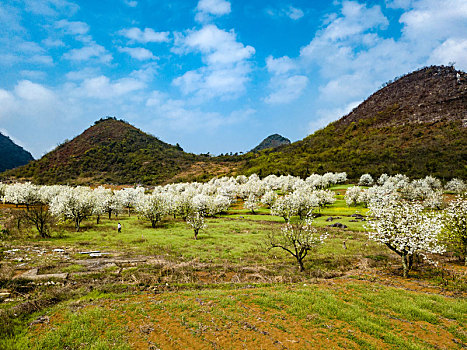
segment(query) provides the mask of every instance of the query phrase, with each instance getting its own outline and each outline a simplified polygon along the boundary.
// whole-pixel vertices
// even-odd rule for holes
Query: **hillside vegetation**
[[[467,91],[467,75],[450,67],[435,67],[425,68],[407,75],[386,86],[371,96],[346,116],[300,141],[276,150],[266,150],[256,155],[251,154],[243,169],[246,174],[257,173],[263,176],[270,174],[289,174],[306,176],[314,172],[345,171],[352,178],[356,178],[363,173],[377,174],[386,173],[404,173],[412,177],[418,177],[428,174],[446,178],[457,177],[467,177],[467,135],[466,131]]]
[[[264,139],[259,145],[254,148],[251,152],[257,152],[266,149],[272,148],[276,148],[282,145],[287,145],[291,143],[290,140],[278,134],[273,134]]]
[[[32,155],[21,147],[16,144],[8,137],[0,133],[0,172],[20,166],[24,165],[33,160]]]
[[[88,183],[147,184],[162,183],[170,181],[183,181],[185,172],[189,178],[207,177],[207,173],[226,172],[230,170],[221,164],[215,164],[206,168],[205,163],[210,161],[210,157],[205,155],[196,155],[184,152],[180,146],[174,146],[166,143],[153,136],[148,134],[125,122],[114,118],[108,118],[100,120],[71,141],[67,141],[38,160],[18,169],[4,173],[3,178],[21,178],[31,180],[38,184]]]

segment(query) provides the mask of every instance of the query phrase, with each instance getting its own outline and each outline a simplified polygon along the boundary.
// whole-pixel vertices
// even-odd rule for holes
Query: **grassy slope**
[[[373,127],[365,120],[358,124],[353,123],[345,129],[338,127],[334,123],[300,141],[288,146],[281,147],[273,151],[269,150],[261,152],[257,155],[251,155],[244,168],[246,174],[258,173],[262,176],[273,174],[291,174],[301,176],[306,176],[312,173],[337,172],[346,171],[350,178],[358,178],[361,174],[368,173],[377,176],[383,173],[393,174],[398,173],[404,173],[411,177],[422,177],[429,174],[442,178],[449,178],[456,177],[467,178],[467,138],[460,135],[465,135],[465,129],[460,122],[440,122],[432,125],[422,124],[411,124],[383,127]]]
[[[383,247],[367,241],[360,222],[347,230],[329,229],[330,235],[325,244],[306,259],[307,273],[299,274],[292,258],[280,250],[266,251],[261,244],[268,231],[281,229],[283,219],[270,216],[266,208],[254,215],[236,207],[223,217],[207,219],[208,227],[196,242],[192,237],[192,232],[184,222],[167,218],[156,230],[134,216],[105,219],[98,225],[88,220],[82,233],[74,233],[72,225],[60,224],[62,236],[45,240],[32,238],[4,243],[4,248],[15,246],[28,253],[28,268],[37,266],[41,273],[74,272],[85,273],[70,275],[66,284],[34,286],[27,310],[42,309],[6,325],[15,332],[0,341],[0,347],[18,349],[50,349],[61,347],[89,349],[170,348],[233,348],[246,347],[329,348],[389,348],[430,349],[441,345],[447,348],[459,348],[467,342],[466,324],[467,304],[462,293],[449,297],[438,294],[442,291],[432,283],[435,276],[414,272],[415,280],[405,280],[393,274],[400,264],[393,254]],[[154,260],[121,269],[113,264],[105,265],[103,270],[88,270],[95,259],[87,259],[77,251],[96,249],[112,253],[109,257],[121,258],[147,256]],[[341,200],[320,212],[324,215],[314,220],[317,227],[330,223],[322,221],[329,215],[341,216],[344,220],[357,211],[364,212],[364,208],[347,208]],[[24,293],[31,287],[20,280],[3,281],[2,287]],[[20,301],[0,304],[0,310],[22,310]],[[60,259],[60,255],[50,251],[55,247],[67,249],[72,261]],[[51,317],[48,323],[26,326],[40,316]],[[117,221],[123,223],[123,233],[116,234]],[[39,256],[33,251],[42,247],[49,252]],[[452,283],[446,277],[442,277],[442,283]],[[16,266],[23,262],[8,260]],[[346,240],[347,250],[341,243]]]
[[[180,148],[163,142],[151,135],[147,134],[125,122],[112,119],[106,119],[89,128],[72,140],[64,143],[40,159],[20,168],[4,173],[3,177],[13,177],[30,179],[37,183],[44,184],[116,183],[121,184],[158,184],[166,182],[177,176],[176,181],[184,180],[183,173],[191,170],[188,176],[194,178],[206,176],[205,172],[210,170],[214,173],[218,171],[228,172],[228,165],[217,164],[206,166],[207,161],[210,165],[211,159],[207,156],[190,154],[185,152]]]

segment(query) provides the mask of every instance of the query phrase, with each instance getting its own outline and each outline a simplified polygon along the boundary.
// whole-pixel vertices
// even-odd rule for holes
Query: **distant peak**
[[[276,148],[283,145],[287,145],[291,143],[289,139],[282,136],[276,133],[271,135],[266,138],[257,146],[253,149],[252,148],[252,152],[258,152],[262,150],[272,148]]]

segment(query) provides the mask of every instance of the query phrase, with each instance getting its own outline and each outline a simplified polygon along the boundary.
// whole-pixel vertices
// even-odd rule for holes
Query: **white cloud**
[[[304,12],[301,9],[290,6],[286,11],[287,16],[292,19],[295,20],[297,20],[303,17],[304,16]]]
[[[285,56],[275,59],[271,56],[267,56],[266,62],[267,68],[270,73],[277,74],[284,74],[288,72],[297,68],[297,64],[291,59],[287,56]]]
[[[176,37],[176,47],[173,51],[180,53],[198,52],[202,54],[202,60],[207,65],[196,70],[189,71],[180,77],[174,79],[174,85],[179,86],[184,94],[195,93],[202,99],[216,97],[231,98],[235,98],[245,90],[245,84],[249,80],[248,75],[252,69],[248,61],[256,51],[252,46],[245,46],[236,40],[236,35],[234,31],[225,31],[220,29],[213,25],[208,25],[197,31],[190,31],[185,37],[181,36]]]
[[[153,53],[147,49],[139,47],[134,47],[136,48],[130,47],[119,47],[118,50],[125,53],[129,54],[132,58],[142,61],[147,60],[152,60],[157,59],[157,57],[153,55]]]
[[[63,58],[73,61],[77,61],[79,62],[83,61],[87,61],[91,59],[95,59],[103,63],[108,63],[112,60],[112,56],[103,46],[93,43],[78,49],[73,49],[67,52],[63,56]]]
[[[206,21],[212,17],[210,16],[220,16],[228,14],[231,12],[231,5],[229,1],[223,0],[199,0],[196,10],[197,12],[195,19],[200,22]]]
[[[308,77],[301,75],[292,75],[294,76],[273,78],[271,84],[275,91],[268,96],[265,100],[266,103],[274,104],[278,104],[289,103],[293,101],[298,98],[306,87],[308,83]]]
[[[61,14],[65,14],[70,16],[77,12],[79,6],[72,2],[64,0],[24,0],[26,10],[34,14],[48,16],[57,16]]]
[[[145,28],[143,31],[136,27],[132,27],[134,28],[123,29],[119,31],[119,34],[129,39],[134,42],[143,43],[147,43],[152,42],[156,43],[167,42],[169,41],[169,32],[157,32],[150,28]]]
[[[84,79],[80,86],[75,91],[78,95],[95,99],[114,99],[128,94],[135,91],[143,89],[146,85],[142,82],[136,79],[130,78],[123,78],[112,82],[107,76],[99,76],[96,77]]]
[[[265,10],[266,14],[274,18],[287,17],[293,20],[298,20],[304,16],[304,12],[300,9],[291,5],[288,6],[283,8],[276,9],[271,7],[270,7]]]
[[[336,120],[349,113],[363,101],[353,101],[341,107],[322,109],[318,110],[317,113],[318,119],[311,121],[308,126],[308,132],[311,133],[326,126],[330,123]]]
[[[453,38],[445,41],[438,47],[433,51],[429,59],[433,64],[442,64],[447,65],[451,63],[455,63],[456,67],[463,70],[467,70],[467,37],[461,39]]]
[[[61,47],[65,46],[64,42],[62,40],[58,39],[47,38],[47,39],[42,40],[42,44],[48,47]]]
[[[55,27],[61,29],[66,33],[64,34],[73,35],[83,35],[88,33],[89,31],[89,26],[87,23],[78,21],[69,21],[64,19],[59,21],[55,22]]]
[[[124,2],[127,6],[135,8],[133,7],[137,7],[138,3],[137,1],[131,0],[124,0]]]
[[[48,75],[46,73],[42,71],[30,70],[23,70],[21,71],[20,72],[21,76],[31,79],[39,80],[46,79],[44,78]]]

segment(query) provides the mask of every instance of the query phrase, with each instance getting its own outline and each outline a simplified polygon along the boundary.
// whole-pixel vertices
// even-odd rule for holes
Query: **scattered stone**
[[[343,219],[340,217],[333,217],[331,216],[327,218],[326,221],[332,221],[338,219]]]
[[[352,217],[361,219],[365,217],[364,216],[360,214],[356,213],[349,216],[351,216]]]
[[[111,253],[106,253],[96,252],[94,253],[90,253],[89,256],[92,257],[100,257],[104,255],[108,255]]]
[[[79,254],[91,254],[100,253],[100,251],[81,251],[83,252],[79,252]]]
[[[7,292],[0,292],[0,301],[4,300],[10,297],[11,293]]]
[[[39,324],[44,324],[42,323],[48,324],[50,319],[49,320],[49,316],[41,316],[39,317],[35,320],[30,323],[30,325]]]
[[[66,250],[62,249],[56,248],[58,249],[54,249],[53,252],[60,253],[64,253],[65,251]]]
[[[344,228],[347,228],[347,226],[341,223],[338,222],[331,225],[328,225],[328,227]]]

